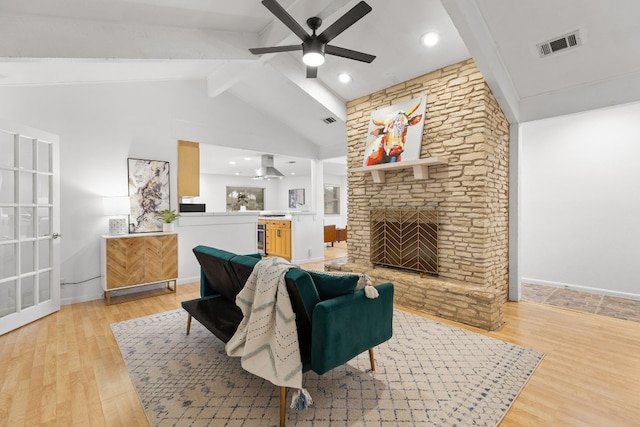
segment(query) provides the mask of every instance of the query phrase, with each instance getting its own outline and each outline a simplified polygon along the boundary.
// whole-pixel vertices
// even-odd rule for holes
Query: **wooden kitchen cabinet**
[[[112,291],[166,282],[168,287],[172,292],[176,292],[176,282],[178,275],[177,246],[177,234],[162,233],[162,234],[145,235],[103,236],[102,252],[103,264],[103,286],[107,303],[111,302],[110,295]]]
[[[199,196],[200,169],[199,144],[195,142],[183,141],[178,141],[178,196]]]
[[[267,255],[274,256],[278,256],[290,260],[292,255],[291,250],[291,221],[287,220],[268,220],[266,223],[266,233]]]

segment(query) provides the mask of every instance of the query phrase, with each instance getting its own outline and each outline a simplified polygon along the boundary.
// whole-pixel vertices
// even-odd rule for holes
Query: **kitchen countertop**
[[[236,211],[232,212],[181,212],[179,216],[190,217],[213,216],[255,216],[259,215],[259,211]]]

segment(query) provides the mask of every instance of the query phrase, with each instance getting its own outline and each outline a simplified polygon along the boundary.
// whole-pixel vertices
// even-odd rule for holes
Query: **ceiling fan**
[[[307,18],[307,24],[312,31],[311,35],[297,22],[293,18],[276,0],[263,0],[262,4],[268,9],[297,36],[302,40],[302,44],[248,49],[252,53],[258,55],[263,54],[303,50],[303,61],[306,65],[306,78],[317,78],[317,66],[324,64],[324,53],[368,63],[371,63],[376,57],[372,55],[327,44],[332,40],[371,11],[373,10],[366,2],[361,1],[317,36],[316,31],[322,24],[322,19],[318,17]]]

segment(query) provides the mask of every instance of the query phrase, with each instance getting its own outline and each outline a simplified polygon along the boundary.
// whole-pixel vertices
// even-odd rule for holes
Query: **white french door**
[[[59,141],[57,136],[6,121],[0,119],[0,335],[10,331],[56,311],[60,309],[59,236],[59,188],[58,165]]]

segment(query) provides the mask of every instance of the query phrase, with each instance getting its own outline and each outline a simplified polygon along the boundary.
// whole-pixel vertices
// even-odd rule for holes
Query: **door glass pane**
[[[37,208],[38,216],[38,233],[39,237],[51,235],[51,215],[50,213],[52,208],[45,208],[39,207],[41,208]]]
[[[35,252],[34,250],[35,242],[31,241],[29,242],[21,242],[20,245],[21,252],[20,255],[20,274],[28,273],[34,271],[35,263]]]
[[[35,305],[35,276],[29,276],[25,277],[22,277],[20,284],[21,296],[21,308],[23,309]]]
[[[0,131],[0,153],[2,153],[2,156],[0,156],[0,167],[15,167],[14,144],[14,134],[3,131]]]
[[[0,241],[13,240],[16,238],[15,216],[16,208],[11,208],[5,207],[0,209]]]
[[[38,148],[38,166],[37,170],[41,172],[51,172],[51,167],[50,163],[51,155],[51,151],[52,145],[38,140],[37,144]]]
[[[37,192],[38,190],[37,204],[51,204],[50,197],[50,182],[52,178],[50,175],[38,175],[38,185]]]
[[[42,270],[51,266],[50,261],[50,248],[51,240],[48,239],[38,240],[38,249],[39,253],[38,262],[38,270]]]
[[[7,244],[3,245],[0,245],[0,280],[6,278],[14,276],[17,274],[16,269],[17,244]]]
[[[7,281],[9,282],[0,283],[0,317],[2,317],[16,312],[16,292],[17,280]]]
[[[20,208],[20,238],[31,238],[35,237],[34,216],[34,208]]]
[[[0,203],[15,203],[15,184],[14,180],[15,172],[11,171],[4,170],[0,170]]]
[[[34,170],[34,141],[33,139],[20,136],[19,141],[20,168],[27,170]]]
[[[51,286],[50,282],[51,278],[51,271],[46,271],[48,272],[43,272],[39,274],[39,302],[41,303],[47,301],[51,299]]]
[[[24,204],[34,204],[33,185],[33,181],[34,173],[22,172],[20,174],[20,192],[19,203]]]

